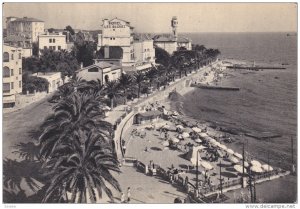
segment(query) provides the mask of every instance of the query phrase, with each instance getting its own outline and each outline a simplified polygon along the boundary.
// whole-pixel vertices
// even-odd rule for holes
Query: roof
[[[18,42],[29,41],[29,40],[22,36],[15,35],[11,35],[9,36],[8,36],[4,38],[4,42]]]
[[[18,18],[15,20],[11,22],[44,22],[44,21],[34,18],[28,17],[24,17],[22,18]]]
[[[188,40],[188,38],[179,36],[177,40],[177,42],[186,43],[191,42],[189,38]]]
[[[141,116],[144,117],[158,116],[162,114],[162,112],[157,110],[152,110],[154,111],[148,111],[136,114]]]
[[[154,37],[154,42],[176,42],[175,37],[171,36],[165,36],[159,35]]]
[[[176,42],[176,41],[175,37],[171,34],[164,34],[160,35],[157,35],[153,37],[154,42]],[[182,43],[186,43],[191,42],[190,39],[186,38],[187,37],[178,36],[177,38],[177,42]]]
[[[148,34],[133,34],[133,37],[134,41],[141,41],[152,40],[151,36]]]
[[[111,64],[107,62],[101,61],[103,62],[99,62],[89,66],[82,68],[78,70],[77,71],[77,72],[81,71],[95,67],[97,67],[101,69],[111,68],[111,70],[121,69],[120,68],[122,67],[115,65]]]

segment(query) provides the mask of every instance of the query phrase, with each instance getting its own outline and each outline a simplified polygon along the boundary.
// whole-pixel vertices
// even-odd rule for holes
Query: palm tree
[[[127,90],[130,86],[131,85],[133,80],[132,76],[131,76],[127,74],[122,73],[122,75],[120,77],[118,81],[119,81],[119,85],[122,90],[123,88],[124,93],[125,101],[124,99],[124,104],[128,103],[127,102],[127,98],[128,94]]]
[[[39,160],[40,158],[40,146],[35,144],[32,142],[25,143],[21,142],[13,147],[18,150],[11,152],[14,153],[19,154],[20,159],[21,158],[25,158],[23,159],[31,161]]]
[[[47,202],[54,195],[58,192],[60,196],[65,197],[65,201],[75,203],[77,197],[79,203],[86,202],[89,195],[90,200],[94,203],[102,197],[103,190],[113,202],[113,195],[111,190],[105,185],[108,183],[113,186],[114,189],[121,191],[120,185],[115,178],[111,175],[110,171],[120,172],[117,159],[113,154],[112,148],[108,140],[98,133],[89,132],[88,134],[77,134],[74,139],[73,143],[65,144],[66,146],[57,152],[56,156],[47,162],[46,167],[49,171],[48,175],[51,176],[51,182],[46,192],[43,202]],[[80,135],[85,137],[84,144],[80,138]],[[66,195],[71,192],[71,195]]]
[[[44,178],[41,174],[41,163],[36,161],[32,162],[34,161],[24,160],[19,162],[15,160],[7,159],[6,158],[3,162],[3,186],[8,190],[14,191],[15,193],[24,192],[24,190],[21,185],[22,180],[25,180],[24,181],[28,187],[30,189],[34,192],[37,192],[41,187],[36,183],[39,182],[44,182]]]
[[[106,83],[106,87],[105,88],[107,96],[110,98],[111,104],[111,109],[115,108],[114,107],[114,99],[119,96],[120,96],[119,89],[119,85],[118,81],[112,80],[114,81],[110,81]]]
[[[143,72],[139,71],[135,73],[134,76],[134,80],[135,82],[138,86],[138,98],[140,98],[140,96],[141,86],[145,79],[145,74]]]
[[[54,113],[47,118],[44,122],[41,127],[43,131],[40,137],[39,136],[39,141],[41,148],[40,152],[41,156],[45,158],[50,157],[57,147],[64,141],[72,141],[73,138],[77,131],[87,131],[95,129],[101,130],[101,134],[107,135],[111,130],[111,124],[102,120],[105,114],[101,108],[98,100],[94,95],[87,93],[74,93],[69,97],[62,99],[54,108]]]
[[[158,73],[158,71],[154,68],[152,68],[145,73],[145,78],[149,80],[150,88],[152,85],[153,80],[157,77]]]

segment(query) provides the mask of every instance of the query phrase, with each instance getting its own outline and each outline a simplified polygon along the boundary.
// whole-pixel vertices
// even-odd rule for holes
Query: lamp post
[[[244,152],[245,147],[245,143],[243,142],[242,159],[243,157],[242,162],[242,170],[243,168],[242,172],[243,176],[242,177],[242,188],[244,188],[245,184],[244,186],[244,181],[245,171],[244,173],[245,167],[245,150]]]
[[[198,196],[198,191],[199,187],[198,182],[198,174],[199,176],[198,171],[199,173],[198,167],[199,167],[198,163],[199,159],[198,161],[198,156],[199,150],[197,150],[196,155],[197,155],[196,158],[196,193],[195,194],[197,198]]]
[[[220,186],[220,190],[221,196],[223,193],[223,189],[222,182],[223,184],[223,179],[221,175],[222,162],[220,159],[219,168],[220,173],[219,176]]]

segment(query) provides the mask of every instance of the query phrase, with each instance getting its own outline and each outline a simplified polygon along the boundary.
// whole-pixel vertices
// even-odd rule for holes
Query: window
[[[14,89],[14,82],[11,82],[11,89]]]
[[[9,62],[9,53],[8,52],[4,52],[3,55],[3,62]]]
[[[52,39],[49,39],[49,43],[52,43]]]
[[[11,69],[11,76],[14,76],[14,71],[15,70]]]
[[[3,67],[3,77],[10,77],[10,69],[7,67]]]
[[[14,54],[11,54],[11,60],[14,60]]]
[[[53,43],[55,43],[55,39],[53,39]]]
[[[99,69],[95,67],[88,69],[88,72],[99,72]]]
[[[22,73],[22,69],[20,67],[19,69],[19,75],[23,74]]]
[[[19,81],[19,88],[22,88],[22,81]]]
[[[48,49],[47,48],[47,46],[44,46],[44,50]]]
[[[19,53],[19,59],[22,59],[22,55],[23,54]]]
[[[56,46],[53,46],[53,50],[56,50]]]
[[[112,40],[112,38],[109,39]]]
[[[61,50],[61,46],[58,46],[58,50]]]
[[[3,83],[3,93],[9,93],[10,91],[10,83]]]

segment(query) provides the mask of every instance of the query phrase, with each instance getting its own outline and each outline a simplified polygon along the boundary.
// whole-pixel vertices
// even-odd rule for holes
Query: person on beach
[[[122,191],[121,196],[121,203],[125,203],[125,195]]]
[[[131,195],[130,187],[128,187],[127,192],[127,203],[131,202],[130,201]]]

